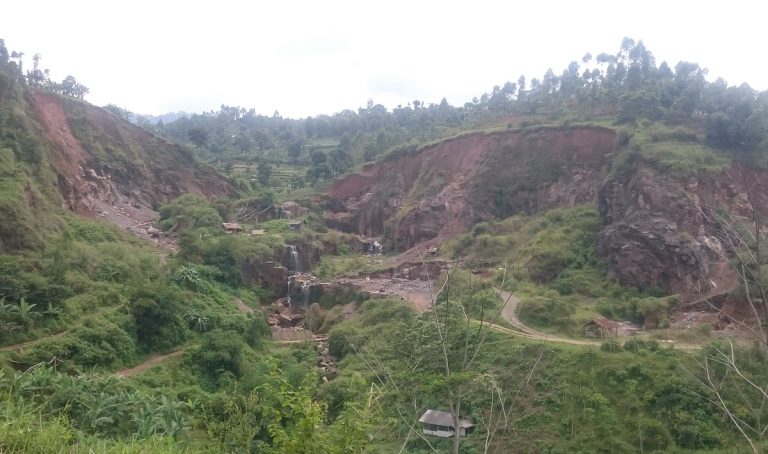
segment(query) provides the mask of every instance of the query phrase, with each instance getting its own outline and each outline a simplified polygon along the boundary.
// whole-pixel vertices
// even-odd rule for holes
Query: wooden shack
[[[241,232],[244,230],[242,226],[240,224],[231,222],[224,222],[226,223],[222,223],[222,228],[228,233],[236,233]]]
[[[453,417],[451,413],[437,410],[426,410],[419,420],[423,428],[423,433],[440,437],[448,438],[455,436],[455,431]],[[472,433],[474,426],[469,420],[459,418],[459,433],[461,437]]]
[[[585,333],[585,337],[602,338],[600,339],[612,337],[618,335],[619,323],[600,316],[591,320],[584,325]]]

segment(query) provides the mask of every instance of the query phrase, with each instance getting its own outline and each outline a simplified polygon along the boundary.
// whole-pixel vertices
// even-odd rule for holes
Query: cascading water
[[[309,299],[310,293],[310,282],[306,281],[301,283],[301,288],[303,299],[302,305],[305,312],[308,308]]]
[[[290,249],[291,259],[293,267],[293,271],[297,273],[301,272],[299,257],[296,246],[292,245],[289,245]]]
[[[285,299],[286,305],[289,306],[290,306],[291,302],[291,276],[288,277],[287,286],[287,293]]]
[[[287,306],[291,305],[292,301],[291,295],[292,287],[300,286],[302,297],[302,308],[306,311],[308,308],[310,296],[310,283],[315,279],[311,275],[303,274],[299,254],[296,245],[284,245],[290,253],[290,260],[287,264],[288,270],[287,293],[284,300]]]

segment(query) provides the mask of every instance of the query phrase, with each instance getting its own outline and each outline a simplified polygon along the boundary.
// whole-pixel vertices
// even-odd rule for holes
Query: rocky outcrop
[[[366,235],[382,235],[389,248],[405,249],[419,244],[421,249],[465,231],[476,222],[507,217],[518,213],[532,214],[554,208],[596,201],[603,223],[596,246],[598,255],[607,262],[611,273],[624,285],[679,294],[684,303],[693,304],[705,297],[721,297],[737,286],[738,282],[713,222],[712,213],[725,211],[737,216],[751,216],[749,198],[764,217],[768,211],[768,171],[753,169],[735,162],[725,171],[681,176],[628,150],[622,164],[612,171],[616,136],[613,130],[591,127],[570,128],[543,128],[487,134],[477,133],[446,140],[415,152],[366,166],[359,172],[338,181],[331,188],[325,205],[327,222],[336,228]]]
[[[404,249],[429,240],[439,241],[465,231],[476,222],[519,213],[532,213],[558,206],[569,206],[593,200],[601,182],[601,171],[615,148],[615,132],[611,129],[592,127],[573,127],[468,134],[425,147],[416,152],[365,166],[360,172],[338,180],[329,191],[325,220],[332,227],[369,236],[383,236],[388,248]]]
[[[282,296],[287,294],[288,279],[290,274],[288,269],[273,261],[263,261],[255,257],[251,257],[241,262],[241,273],[246,284],[258,286],[269,289],[277,296]]]
[[[283,245],[277,248],[275,255],[278,258],[281,265],[291,272],[305,273],[310,272],[313,266],[320,260],[321,248],[306,239],[306,238],[301,240],[296,245]]]
[[[598,237],[597,252],[604,259],[621,284],[641,288],[657,287],[667,292],[680,294],[684,302],[696,301],[703,295],[718,295],[727,293],[738,284],[738,279],[730,266],[726,251],[718,239],[717,224],[710,213],[726,211],[737,216],[751,216],[746,187],[752,188],[754,206],[762,212],[768,212],[767,186],[768,173],[735,163],[727,171],[686,177],[676,177],[666,174],[664,170],[635,156],[629,160],[604,183],[597,200],[604,225]]]

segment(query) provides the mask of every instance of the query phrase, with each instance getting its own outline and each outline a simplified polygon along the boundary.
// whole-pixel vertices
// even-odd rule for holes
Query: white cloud
[[[636,2],[598,1],[503,2],[483,1],[468,2],[406,1],[375,2],[335,0],[271,2],[243,1],[149,1],[113,2],[74,0],[64,3],[45,0],[34,2],[10,2],[2,8],[0,31],[9,48],[43,54],[43,66],[51,68],[56,79],[72,73],[92,89],[88,99],[96,104],[115,103],[146,114],[177,110],[199,111],[217,108],[221,104],[251,107],[267,115],[278,109],[284,116],[304,116],[362,106],[369,97],[390,107],[417,99],[435,103],[445,96],[452,104],[461,104],[517,76],[540,77],[549,66],[558,72],[585,53],[615,52],[623,36],[641,38],[658,59],[674,63],[683,58],[709,68],[711,77],[721,76],[734,85],[748,80],[755,88],[766,89],[767,62],[759,56],[765,8],[753,2],[735,1],[713,7],[701,2]]]

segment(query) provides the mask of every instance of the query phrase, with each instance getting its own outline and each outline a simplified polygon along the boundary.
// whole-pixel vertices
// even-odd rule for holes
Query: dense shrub
[[[242,351],[246,346],[239,334],[233,331],[217,329],[204,334],[200,346],[192,356],[195,362],[205,374],[212,376],[217,376],[224,372],[228,372],[239,378],[242,374],[244,365]]]
[[[135,321],[136,329],[136,335],[139,345],[146,350],[161,350],[170,348],[179,344],[185,340],[188,330],[183,318],[182,294],[177,290],[175,286],[158,284],[138,291],[133,295],[130,304],[130,312]]]
[[[566,296],[562,296],[555,291],[549,290],[540,295],[536,295],[525,298],[519,305],[519,314],[521,318],[534,324],[541,326],[552,326],[567,327],[571,322],[571,318],[576,309],[576,305],[572,298]]]
[[[601,351],[612,353],[616,353],[621,351],[622,349],[621,345],[616,341],[614,340],[609,340],[604,342],[603,342],[600,347]]]

